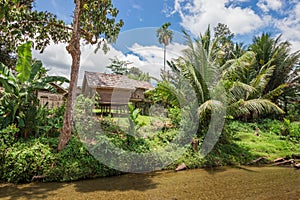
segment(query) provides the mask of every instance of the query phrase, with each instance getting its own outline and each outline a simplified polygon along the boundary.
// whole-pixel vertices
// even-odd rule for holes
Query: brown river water
[[[142,199],[151,200],[197,200],[206,199],[210,200],[219,199],[239,199],[243,200],[247,199],[251,200],[256,199],[261,200],[265,199],[280,200],[300,200],[300,170],[296,170],[292,168],[268,167],[243,167],[236,168],[196,169],[176,172],[172,171],[163,171],[141,174],[127,174],[120,176],[64,183],[35,183],[15,185],[13,184],[0,184],[0,199],[20,200],[22,199],[29,200],[33,199],[70,200],[107,199],[114,200],[138,200]]]

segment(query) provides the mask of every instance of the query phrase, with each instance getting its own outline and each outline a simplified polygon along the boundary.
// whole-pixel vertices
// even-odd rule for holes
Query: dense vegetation
[[[140,153],[156,152],[161,160],[145,158],[143,164],[153,165],[155,171],[157,163],[166,158],[173,161],[164,166],[165,169],[173,169],[183,162],[190,168],[246,164],[257,157],[264,156],[271,160],[277,157],[292,157],[300,152],[300,103],[299,52],[291,52],[291,47],[288,41],[281,41],[280,37],[274,38],[269,34],[265,33],[254,38],[252,44],[245,46],[233,42],[234,35],[225,24],[219,24],[212,32],[209,27],[204,34],[195,39],[185,33],[187,46],[182,57],[168,62],[171,71],[163,70],[156,88],[147,94],[154,104],[165,111],[166,116],[159,116],[165,112],[157,111],[157,116],[140,116],[139,111],[129,104],[130,114],[125,118],[99,117],[92,115],[92,108],[97,102],[82,96],[78,97],[74,112],[75,124],[70,141],[64,150],[57,152],[57,147],[62,131],[65,106],[53,109],[49,109],[40,104],[36,94],[36,90],[47,90],[56,93],[53,83],[60,84],[68,81],[64,78],[48,76],[41,62],[33,59],[31,53],[32,42],[22,43],[24,39],[20,36],[19,40],[14,40],[13,45],[2,45],[1,49],[6,52],[0,67],[0,85],[2,89],[0,95],[0,180],[7,182],[27,182],[35,180],[52,181],[66,181],[121,174],[121,172],[98,162],[108,155],[113,166],[118,156],[124,156],[121,151],[114,154],[107,147],[108,142],[125,151]],[[186,145],[184,153],[178,156],[174,150],[177,144],[169,145],[174,139],[188,128],[195,129],[195,133]],[[210,145],[208,156],[202,157],[198,150],[206,139],[207,132],[218,135],[216,145]],[[124,157],[131,168],[143,171],[131,157]],[[219,113],[217,120],[221,123],[215,125],[214,129],[209,129],[210,122],[215,113]],[[121,70],[118,66],[124,62],[116,59],[110,68]],[[14,9],[30,9],[31,1],[23,7],[18,4]],[[9,54],[18,44],[17,56]],[[10,16],[8,11],[4,15],[0,15],[1,24],[5,16]],[[198,142],[199,148],[190,144],[193,140]],[[168,23],[158,33],[168,29]],[[95,124],[102,129],[95,131]],[[7,2],[4,9],[9,10]],[[58,30],[54,29],[54,38]],[[192,116],[193,122],[186,116]],[[150,78],[145,74],[145,81]],[[162,150],[168,146],[167,152]],[[121,72],[128,75],[129,71]],[[142,72],[137,71],[136,77]],[[51,14],[50,19],[55,20]],[[66,40],[68,35],[63,35]],[[17,18],[20,13],[16,13]]]

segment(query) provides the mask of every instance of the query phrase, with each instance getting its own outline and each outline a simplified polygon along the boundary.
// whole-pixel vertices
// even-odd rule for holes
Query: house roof
[[[68,93],[68,90],[64,89],[63,87],[58,84],[51,82],[52,83],[48,83],[56,89],[56,93],[59,94],[63,94],[63,95]],[[47,89],[41,89],[38,91],[50,91]]]
[[[147,89],[151,89],[154,87],[148,82],[144,81],[140,81],[131,79],[126,76],[122,75],[111,74],[107,74],[98,72],[89,72],[85,71],[85,76],[87,83],[88,86],[94,88],[115,88],[133,90],[138,88]]]

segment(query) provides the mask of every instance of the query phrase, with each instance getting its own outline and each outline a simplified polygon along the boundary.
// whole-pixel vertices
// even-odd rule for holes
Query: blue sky
[[[208,25],[215,27],[220,22],[228,25],[233,33],[236,35],[235,40],[239,42],[250,43],[253,37],[265,32],[269,32],[274,36],[282,34],[282,40],[289,40],[293,46],[293,50],[300,50],[300,0],[113,0],[114,6],[119,9],[119,13],[118,18],[124,20],[124,26],[122,29],[117,43],[112,46],[111,51],[108,55],[97,54],[95,58],[83,58],[88,63],[82,63],[84,70],[99,71],[106,71],[104,65],[109,64],[109,57],[116,57],[132,61],[138,67],[148,69],[149,72],[158,74],[159,67],[149,70],[149,66],[157,65],[161,65],[161,45],[159,45],[155,36],[155,30],[166,22],[171,22],[171,28],[175,33],[173,43],[168,46],[169,54],[168,60],[177,56],[183,48],[182,43],[181,30],[183,29],[196,36],[205,31]],[[74,5],[73,0],[37,0],[34,7],[38,10],[46,10],[55,14],[61,19],[69,23],[72,21],[72,16]],[[61,45],[48,47],[45,55],[41,55],[35,54],[53,71],[58,71],[66,74],[70,59],[65,51],[65,57],[58,55],[54,56],[63,60],[59,63],[57,60],[49,60],[48,54],[52,55],[65,49],[62,43]],[[98,66],[101,59],[102,66]],[[87,46],[85,51],[90,51]],[[86,52],[85,54],[90,56],[91,54]],[[91,62],[94,59],[96,63]]]

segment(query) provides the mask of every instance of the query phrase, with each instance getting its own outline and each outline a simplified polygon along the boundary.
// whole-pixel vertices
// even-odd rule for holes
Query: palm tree
[[[267,62],[272,66],[274,66],[273,74],[271,76],[270,80],[263,91],[264,95],[277,88],[281,87],[282,91],[282,94],[274,97],[275,98],[271,99],[279,104],[283,104],[283,108],[287,113],[287,99],[293,99],[297,93],[299,86],[299,74],[297,74],[297,70],[299,70],[300,51],[298,51],[291,53],[291,45],[288,41],[280,42],[281,35],[276,38],[272,38],[270,34],[266,33],[261,34],[263,35],[253,38],[253,44],[249,46],[249,50],[253,51],[256,55],[256,63],[254,64],[256,73],[251,73],[255,76]],[[287,87],[282,87],[285,85]]]
[[[275,67],[270,65],[270,62],[265,64],[255,75],[252,75],[253,68],[255,67],[256,54],[254,52],[248,51],[244,53],[238,58],[226,61],[224,65],[220,66],[219,58],[219,54],[222,53],[222,49],[218,44],[218,38],[211,39],[209,27],[205,34],[196,39],[192,39],[187,33],[186,36],[188,48],[183,52],[184,56],[178,59],[171,67],[176,72],[187,78],[196,92],[199,104],[199,119],[205,117],[209,110],[218,109],[226,103],[227,115],[240,118],[254,113],[258,114],[277,113],[284,113],[278,106],[271,101],[272,98],[280,93],[281,86],[272,90],[267,93],[263,93],[271,78]],[[219,91],[219,86],[225,87],[226,102],[214,94]]]
[[[164,45],[164,72],[166,69],[165,70],[166,65],[166,46],[169,45],[170,41],[171,43],[173,39],[173,32],[167,28],[172,24],[169,22],[168,22],[164,24],[158,29],[157,28],[156,35],[158,38],[159,43]]]
[[[184,50],[184,56],[179,58],[175,62],[167,62],[172,70],[173,80],[164,80],[160,82],[152,94],[156,91],[155,98],[161,101],[165,101],[175,107],[179,107],[183,108],[182,105],[191,105],[189,111],[197,117],[188,122],[191,126],[199,123],[197,135],[202,137],[206,134],[202,144],[201,155],[206,155],[213,147],[222,132],[222,128],[225,121],[225,117],[231,117],[241,119],[267,114],[280,114],[284,113],[279,107],[270,100],[271,97],[278,94],[278,91],[269,91],[271,92],[263,96],[262,92],[269,81],[274,68],[267,63],[257,75],[250,79],[249,75],[255,63],[255,53],[249,51],[244,53],[240,57],[227,61],[221,67],[223,51],[222,46],[218,45],[218,38],[211,39],[209,27],[205,34],[193,40],[187,33],[186,36],[188,48]],[[192,87],[187,87],[188,91],[183,87],[185,80]],[[196,95],[185,95],[193,92],[194,91]]]
[[[240,58],[227,61],[223,67],[222,65],[222,77],[221,81],[224,82],[224,86],[226,91],[228,107],[227,105],[227,112],[230,116],[246,118],[250,116],[250,117],[254,117],[257,115],[271,113],[282,114],[284,113],[276,104],[271,101],[271,99],[280,94],[283,86],[281,86],[265,94],[264,95],[264,91],[270,80],[274,71],[274,66],[270,66],[270,63],[265,64],[255,75],[252,74],[256,59],[256,54],[250,51],[246,51]]]

